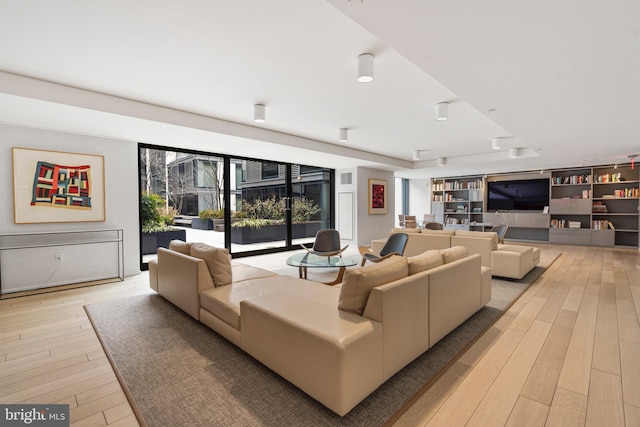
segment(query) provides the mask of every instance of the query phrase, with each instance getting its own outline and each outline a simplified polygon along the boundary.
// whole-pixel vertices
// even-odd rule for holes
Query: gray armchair
[[[338,231],[334,229],[321,229],[316,234],[312,248],[308,248],[301,244],[300,246],[308,252],[315,255],[324,256],[333,256],[337,255],[341,257],[341,253],[349,247],[347,245],[341,248],[340,236]]]
[[[359,251],[362,257],[361,267],[365,265],[366,261],[370,261],[376,263],[395,255],[403,255],[408,239],[408,235],[405,233],[392,233],[378,255],[374,254],[368,247],[362,246],[359,247]]]

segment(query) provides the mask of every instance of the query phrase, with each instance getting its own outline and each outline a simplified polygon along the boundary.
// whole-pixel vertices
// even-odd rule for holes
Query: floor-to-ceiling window
[[[139,144],[140,172],[141,240],[143,269],[146,262],[154,257],[158,246],[167,246],[169,240],[175,238],[208,243],[220,247],[227,247],[234,256],[239,256],[290,249],[312,242],[318,229],[332,227],[332,189],[333,171],[325,168],[183,150]]]

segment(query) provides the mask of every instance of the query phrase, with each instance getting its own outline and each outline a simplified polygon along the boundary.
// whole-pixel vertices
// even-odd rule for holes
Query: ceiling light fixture
[[[513,159],[517,158],[519,153],[519,149],[517,148],[510,148],[509,151],[509,157]]]
[[[348,129],[344,128],[340,128],[342,129],[339,129],[339,141],[342,142],[348,142]]]
[[[501,149],[501,145],[500,142],[501,138],[496,137],[492,139],[492,149],[497,150]]]
[[[436,105],[436,120],[439,121],[444,121],[448,119],[448,105],[450,105],[446,102],[442,102],[437,104]]]
[[[444,166],[445,164],[446,159],[443,157],[439,157],[437,160],[437,165],[440,166]]]
[[[421,154],[420,150],[414,150],[413,153],[413,160],[417,161],[420,160],[421,160]]]
[[[363,53],[358,58],[358,75],[357,79],[359,82],[366,83],[370,82],[374,80],[374,55],[367,53]]]
[[[265,105],[261,104],[255,104],[254,107],[254,121],[258,123],[264,123],[266,120],[266,114]]]

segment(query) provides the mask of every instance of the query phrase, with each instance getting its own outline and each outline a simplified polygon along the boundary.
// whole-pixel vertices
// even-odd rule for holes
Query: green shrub
[[[224,218],[224,210],[205,209],[205,210],[200,211],[198,215],[200,219],[205,220],[221,219]]]

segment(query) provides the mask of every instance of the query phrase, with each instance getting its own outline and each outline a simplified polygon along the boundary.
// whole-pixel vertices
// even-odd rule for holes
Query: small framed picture
[[[387,198],[387,180],[372,179],[368,179],[368,212],[370,215],[375,214],[386,214],[388,209]]]

